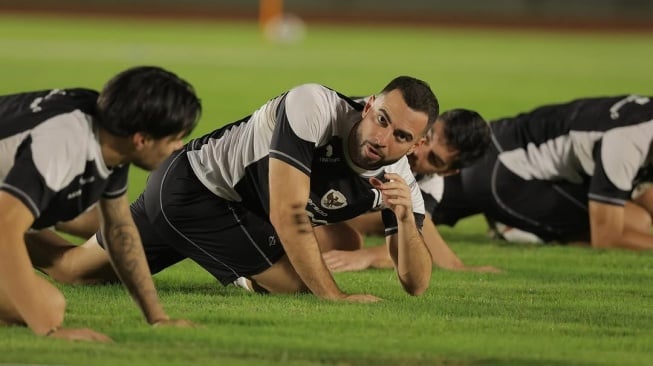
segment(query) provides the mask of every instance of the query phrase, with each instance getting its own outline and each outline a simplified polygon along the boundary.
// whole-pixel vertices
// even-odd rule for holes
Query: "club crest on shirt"
[[[321,206],[327,209],[333,210],[342,208],[347,206],[347,200],[344,195],[340,192],[331,188],[321,199]]]

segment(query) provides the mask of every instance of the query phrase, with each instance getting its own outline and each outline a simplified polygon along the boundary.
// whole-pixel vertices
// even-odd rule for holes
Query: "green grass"
[[[196,329],[153,329],[146,325],[122,286],[92,287],[60,286],[68,301],[66,326],[90,327],[109,334],[117,342],[111,345],[66,342],[34,337],[27,328],[0,328],[0,363],[95,365],[283,364],[288,365],[479,365],[498,364],[572,365],[597,364],[641,365],[653,363],[653,258],[650,254],[593,251],[581,248],[521,246],[488,241],[480,218],[464,220],[455,230],[443,228],[443,234],[466,263],[499,265],[507,272],[498,275],[434,271],[430,290],[420,298],[404,295],[393,272],[376,270],[335,276],[347,292],[373,293],[385,299],[382,303],[367,305],[321,302],[311,296],[260,296],[221,286],[193,263],[185,262],[154,277],[164,303],[171,316],[188,318],[202,325]],[[117,71],[136,64],[156,64],[170,68],[194,84],[204,103],[204,116],[195,136],[250,113],[267,99],[301,82],[320,82],[348,94],[376,93],[395,75],[408,74],[430,81],[444,109],[462,107],[478,109],[487,119],[509,115],[543,104],[584,96],[629,93],[653,94],[653,46],[650,34],[598,34],[476,30],[309,26],[307,39],[300,45],[277,46],[263,42],[254,23],[199,23],[4,16],[0,17],[0,94],[43,88],[84,86],[98,88]],[[143,187],[145,173],[134,169],[129,194],[134,198]]]

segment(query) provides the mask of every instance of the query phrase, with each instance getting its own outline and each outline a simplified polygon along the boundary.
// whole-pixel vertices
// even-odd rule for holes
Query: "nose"
[[[388,145],[389,139],[393,137],[393,132],[391,128],[382,128],[377,131],[376,136],[376,141],[379,145],[386,146]]]

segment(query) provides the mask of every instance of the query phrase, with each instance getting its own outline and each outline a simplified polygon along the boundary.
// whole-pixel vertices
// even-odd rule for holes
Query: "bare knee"
[[[263,272],[251,277],[252,282],[257,286],[269,293],[284,294],[306,292],[309,290],[294,269],[286,255],[272,266]]]
[[[49,268],[46,272],[55,280],[62,283],[78,285],[113,283],[120,282],[112,266],[107,253],[99,245],[94,236],[84,244],[76,247],[68,248],[61,257],[56,266]]]
[[[66,306],[66,301],[62,293],[43,278],[38,278],[36,287],[32,291],[40,292],[42,296],[42,300],[45,304],[44,308],[46,313],[42,318],[47,319],[48,329],[60,327],[63,323]],[[19,309],[15,307],[10,299],[4,294],[0,293],[0,325],[27,325],[25,320],[20,313]]]
[[[313,229],[320,248],[321,252],[326,252],[332,250],[357,250],[362,248],[363,244],[363,239],[357,230],[348,224],[343,222],[325,226],[320,226]]]
[[[49,307],[52,312],[52,315],[56,324],[55,323],[55,327],[60,327],[63,323],[66,306],[66,301],[62,293],[53,287],[51,288],[54,289],[49,291],[48,299]]]

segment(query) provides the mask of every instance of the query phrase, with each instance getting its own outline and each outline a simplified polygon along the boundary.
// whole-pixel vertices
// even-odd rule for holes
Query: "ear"
[[[363,117],[366,116],[369,111],[372,107],[377,96],[373,95],[369,97],[366,103],[362,113]]]
[[[407,152],[406,155],[412,154],[417,148],[425,143],[425,139],[424,138],[420,138],[417,142],[412,145]]]
[[[133,146],[135,150],[140,150],[145,147],[152,138],[147,134],[141,132],[137,132],[133,134],[131,139],[132,141]]]

